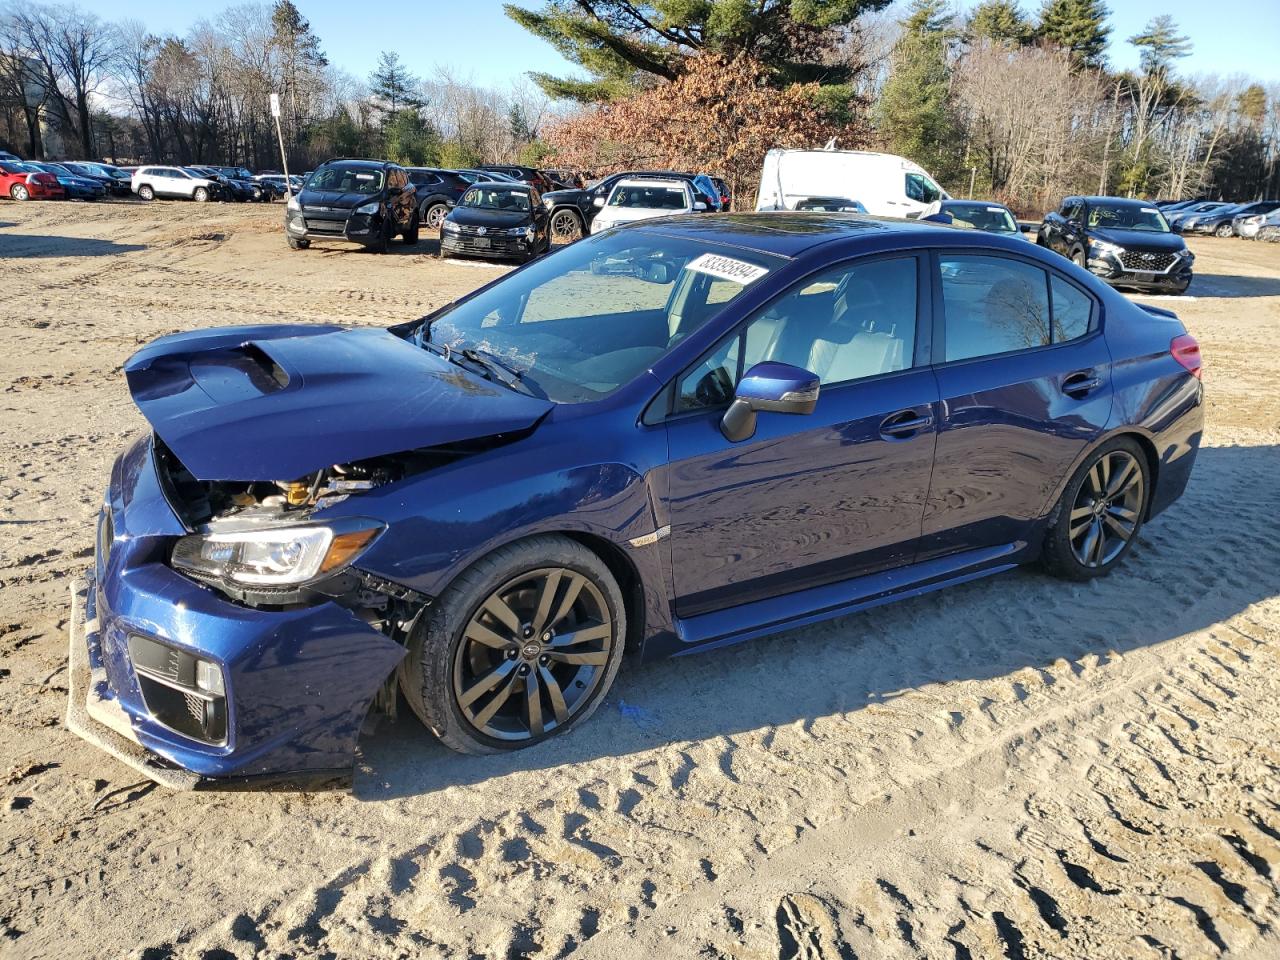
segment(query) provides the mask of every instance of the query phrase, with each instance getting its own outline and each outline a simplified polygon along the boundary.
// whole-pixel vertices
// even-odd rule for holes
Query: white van
[[[780,149],[768,150],[764,161],[756,211],[795,210],[797,205],[812,197],[842,197],[862,204],[870,215],[917,218],[933,202],[950,197],[923,168],[911,161],[895,155],[863,151]]]

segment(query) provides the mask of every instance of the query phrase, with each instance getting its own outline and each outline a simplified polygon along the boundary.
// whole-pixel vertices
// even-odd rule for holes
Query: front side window
[[[913,200],[927,204],[935,202],[941,198],[941,190],[928,177],[918,173],[906,173],[905,178],[905,190],[908,197]]]
[[[784,362],[813,372],[825,386],[908,369],[913,360],[917,307],[917,261],[913,256],[840,265],[805,280],[769,304],[745,324],[740,333],[724,343],[681,379],[677,389],[676,410],[685,411],[722,405],[731,400],[735,386],[747,370],[760,361]]]
[[[940,259],[941,280],[945,317],[945,360],[951,361],[1004,353],[1047,345],[1051,342],[1050,313],[1046,272],[1039,268],[1019,261],[996,257],[947,255]]]
[[[599,399],[640,375],[663,355],[718,314],[730,302],[785,262],[770,255],[688,239],[630,231],[601,234],[569,246],[552,257],[535,262],[461,303],[447,308],[419,329],[418,338],[449,348],[453,354],[472,349],[492,355],[521,376],[521,384],[555,402],[570,403]]]

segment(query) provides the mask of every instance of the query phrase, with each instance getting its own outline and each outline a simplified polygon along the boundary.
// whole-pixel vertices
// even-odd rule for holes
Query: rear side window
[[[1016,260],[981,256],[945,256],[940,259],[941,279],[945,320],[945,360],[952,361],[1023,350],[1051,343],[1050,308],[1046,273],[1039,268]]]

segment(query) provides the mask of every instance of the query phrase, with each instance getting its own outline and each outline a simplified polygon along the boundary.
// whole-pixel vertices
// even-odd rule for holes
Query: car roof
[[[524,182],[512,181],[480,181],[469,186],[474,187],[481,187],[484,189],[493,189],[529,192],[532,188],[530,184]]]
[[[1139,199],[1108,196],[1081,196],[1083,197],[1070,198],[1084,201],[1091,204],[1104,202],[1111,205],[1136,208],[1141,207],[1149,207],[1154,206],[1152,202]]]
[[[624,178],[615,184],[615,189],[624,186],[638,186],[669,187],[678,182],[683,183],[679,178],[666,178],[642,176]]]
[[[942,200],[941,204],[944,209],[949,206],[984,207],[993,206],[1008,210],[1007,206],[997,201],[988,200],[966,199],[953,199]]]
[[[361,166],[381,168],[396,165],[390,161],[366,158],[332,158],[318,165],[316,169],[323,166],[340,163],[353,166]]]
[[[903,246],[998,246],[1000,238],[985,232],[958,228],[933,222],[920,222],[848,213],[778,212],[703,214],[641,221],[625,229],[659,233],[794,258],[828,242],[865,240],[867,248],[886,249],[901,241]],[[1017,250],[1029,245],[1019,240]]]

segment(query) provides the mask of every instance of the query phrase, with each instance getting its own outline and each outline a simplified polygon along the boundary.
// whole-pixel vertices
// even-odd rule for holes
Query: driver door
[[[927,361],[928,263],[914,254],[851,261],[802,280],[744,323],[678,380],[667,425],[672,563],[677,615],[686,617],[909,564],[917,551],[934,454],[939,389]],[[739,378],[763,359],[790,363],[816,373],[823,384],[815,412],[809,415],[759,414],[754,436],[735,444],[722,435],[719,424]]]

